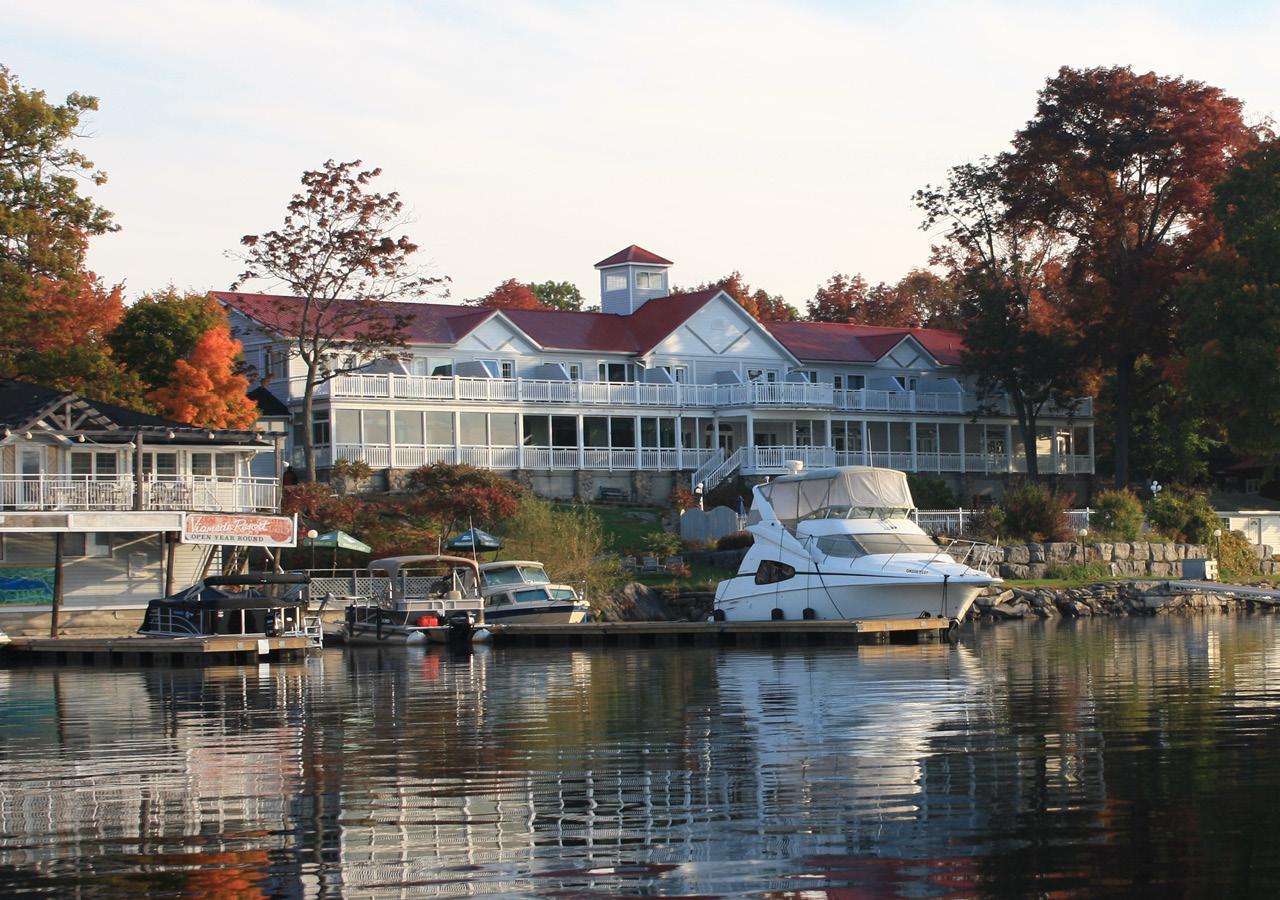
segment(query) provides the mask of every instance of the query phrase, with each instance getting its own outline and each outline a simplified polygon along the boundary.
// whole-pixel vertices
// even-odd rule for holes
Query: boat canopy
[[[768,503],[777,519],[791,527],[800,520],[836,516],[843,518],[855,511],[864,511],[861,517],[885,516],[896,510],[901,516],[914,507],[905,473],[897,470],[873,467],[850,466],[807,470],[798,474],[779,477],[754,489]]]
[[[400,570],[426,568],[434,566],[450,569],[462,568],[471,571],[478,580],[479,566],[474,560],[462,557],[435,554],[437,555],[418,555],[391,557],[371,561],[368,566],[371,573],[394,579],[398,577]]]

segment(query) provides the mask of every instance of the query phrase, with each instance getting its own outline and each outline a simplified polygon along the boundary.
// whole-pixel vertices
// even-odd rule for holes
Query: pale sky
[[[383,190],[398,189],[414,213],[409,232],[436,273],[451,276],[453,300],[479,296],[505,278],[573,280],[592,303],[599,299],[594,262],[633,242],[674,260],[673,282],[688,285],[740,269],[751,284],[781,294],[799,308],[833,271],[861,272],[870,280],[893,280],[927,260],[929,241],[910,196],[952,165],[1000,151],[1033,112],[1036,90],[1061,66],[1121,65],[1204,80],[1243,100],[1250,120],[1280,116],[1280,4],[1230,2],[1133,3],[1033,2],[948,3],[598,0],[433,2],[137,2],[0,0],[0,57],[28,88],[44,88],[57,101],[74,89],[102,99],[83,148],[111,179],[95,196],[116,214],[122,232],[94,239],[89,264],[109,282],[125,281],[129,297],[172,282],[183,288],[224,289],[239,269],[224,254],[243,234],[276,228],[302,171],[333,157],[381,165]]]

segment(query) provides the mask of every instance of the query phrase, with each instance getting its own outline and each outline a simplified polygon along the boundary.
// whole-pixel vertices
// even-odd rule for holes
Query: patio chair
[[[638,569],[636,557],[632,556],[624,556],[620,558],[620,562],[623,569],[628,572],[633,572]]]
[[[664,559],[662,564],[664,570],[670,573],[684,566],[684,561],[682,556],[672,556]]]
[[[660,571],[658,560],[656,556],[644,556],[641,561],[641,571],[647,573],[655,573]]]

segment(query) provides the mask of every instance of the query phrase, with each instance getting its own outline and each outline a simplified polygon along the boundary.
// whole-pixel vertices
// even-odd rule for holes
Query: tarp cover
[[[781,522],[793,523],[818,510],[829,507],[853,507],[873,509],[909,509],[914,507],[905,473],[897,470],[858,466],[807,470],[798,474],[779,477],[757,489]]]

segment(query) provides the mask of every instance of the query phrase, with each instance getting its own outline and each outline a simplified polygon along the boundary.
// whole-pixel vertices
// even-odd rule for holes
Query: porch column
[[[460,464],[461,458],[460,412],[455,409],[452,413],[453,424],[454,450],[454,464]],[[455,392],[457,384],[457,376],[454,376]]]
[[[745,445],[753,448],[755,444],[754,437],[754,415],[752,410],[748,409],[745,414]]]
[[[578,470],[585,469],[584,424],[582,414],[577,414],[576,419],[577,441]]]
[[[386,412],[387,416],[388,432],[387,438],[388,440],[388,469],[394,468],[396,464],[396,455],[395,416],[396,410],[389,408]],[[390,476],[388,472],[388,484],[390,481]],[[389,375],[389,384],[391,379]]]
[[[864,417],[860,422],[861,436],[861,449],[862,461],[864,465],[870,465],[870,458],[869,439],[867,422]]]
[[[634,437],[636,469],[640,469],[644,468],[643,461],[643,444],[641,434],[641,418],[638,414],[634,416],[633,436]],[[637,392],[639,388],[637,385]]]
[[[675,441],[676,463],[676,471],[683,471],[683,416],[677,413],[674,419],[675,425]],[[677,384],[677,391],[681,386]]]
[[[963,474],[967,471],[966,448],[966,425],[962,422],[959,427],[958,432],[958,444],[960,459],[960,464],[959,471]]]
[[[917,422],[913,419],[910,424],[911,459],[912,471],[919,472],[918,447],[918,439]]]
[[[1050,426],[1051,438],[1050,445],[1051,455],[1050,453],[1052,470],[1055,475],[1059,473],[1059,458],[1058,443],[1059,425],[1055,423]]]
[[[1013,472],[1013,430],[1011,425],[1005,425],[1005,437],[1004,441],[1005,451],[1005,472]]]
[[[144,471],[143,432],[139,428],[134,435],[135,448],[134,457],[134,510],[139,511],[144,509],[144,494],[143,475]],[[311,423],[307,423],[306,427],[311,427]]]
[[[1094,426],[1090,425],[1088,428],[1089,441],[1088,466],[1088,472],[1092,475],[1095,471],[1095,446]]]
[[[523,436],[523,413],[517,412],[517,430],[516,434],[517,446],[517,468],[523,470],[525,467],[525,446]],[[548,417],[548,427],[550,420]]]
[[[713,413],[712,419],[713,433],[710,445],[710,448],[713,452],[720,447],[719,436],[719,431],[720,423],[718,411]]]

